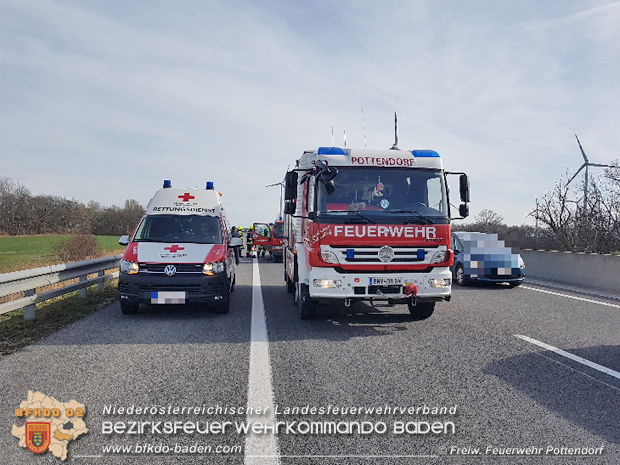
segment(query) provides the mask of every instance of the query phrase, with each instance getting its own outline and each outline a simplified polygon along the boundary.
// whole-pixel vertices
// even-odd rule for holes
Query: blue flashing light
[[[421,260],[423,260],[425,257],[426,253],[425,249],[418,249],[417,254],[417,258]]]
[[[341,148],[337,147],[319,147],[317,153],[319,155],[346,155],[345,151]]]
[[[213,190],[214,188],[214,183],[212,181],[208,181],[207,183],[206,181],[206,190]]]
[[[355,255],[354,249],[346,249],[346,258],[348,259],[352,259],[356,256]]]
[[[432,150],[412,150],[411,152],[414,157],[431,157],[438,158],[440,157],[438,153],[436,151]]]
[[[163,187],[164,188],[172,188],[172,184],[171,180],[164,180]]]

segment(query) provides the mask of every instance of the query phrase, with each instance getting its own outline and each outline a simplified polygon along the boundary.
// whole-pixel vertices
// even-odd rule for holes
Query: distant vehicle
[[[266,251],[268,252],[275,262],[282,262],[283,253],[282,244],[284,236],[284,224],[282,219],[278,218],[275,223],[253,223],[253,238],[254,244],[257,248],[257,255],[264,256]]]
[[[474,282],[507,283],[512,287],[518,286],[523,282],[525,275],[525,264],[516,247],[510,247],[511,241],[501,235],[472,232],[453,232],[451,248],[454,252],[454,262],[451,268],[454,281],[462,286]]]

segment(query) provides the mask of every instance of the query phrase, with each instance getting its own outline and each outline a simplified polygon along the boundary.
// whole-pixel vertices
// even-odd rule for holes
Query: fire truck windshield
[[[445,222],[448,218],[448,204],[443,173],[439,170],[401,168],[380,169],[374,168],[338,167],[338,175],[332,179],[335,189],[330,196],[322,182],[317,182],[317,195],[316,204],[318,216],[323,219],[345,220],[355,218],[359,221],[365,219],[369,221],[396,222]]]
[[[180,242],[206,244],[220,244],[223,242],[222,237],[222,230],[220,218],[208,216],[190,215],[147,215],[143,220],[138,228],[134,238],[134,242]]]

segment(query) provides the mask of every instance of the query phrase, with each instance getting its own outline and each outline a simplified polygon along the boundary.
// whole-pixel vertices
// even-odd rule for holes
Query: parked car
[[[454,253],[454,261],[451,268],[453,279],[458,284],[462,286],[475,282],[507,283],[512,287],[518,286],[523,282],[525,275],[525,264],[519,253],[518,249],[513,245],[516,241],[501,235],[473,232],[453,232],[452,237],[452,249]]]

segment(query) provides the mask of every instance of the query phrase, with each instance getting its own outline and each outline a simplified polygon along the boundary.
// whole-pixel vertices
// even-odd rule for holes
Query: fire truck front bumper
[[[310,297],[316,299],[386,300],[398,303],[414,298],[418,301],[431,301],[450,300],[452,276],[448,267],[437,267],[426,273],[406,272],[386,273],[370,271],[359,273],[339,273],[332,268],[315,268],[310,271],[308,284]]]

